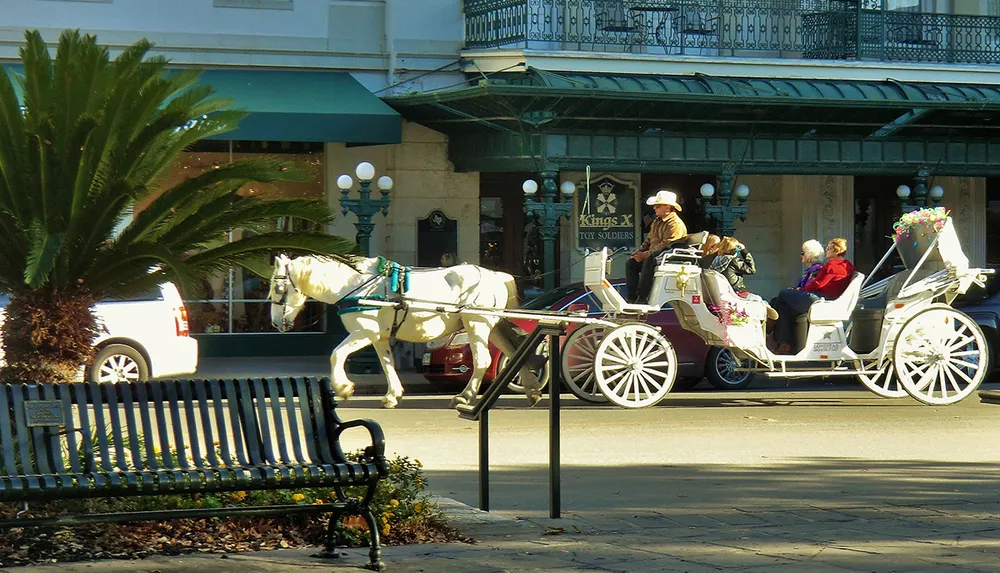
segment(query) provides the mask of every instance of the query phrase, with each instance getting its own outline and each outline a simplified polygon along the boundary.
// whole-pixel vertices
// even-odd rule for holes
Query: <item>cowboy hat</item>
[[[646,200],[646,204],[651,206],[654,205],[668,205],[679,211],[683,210],[677,201],[677,194],[671,191],[665,190],[659,190],[654,196],[650,197]]]

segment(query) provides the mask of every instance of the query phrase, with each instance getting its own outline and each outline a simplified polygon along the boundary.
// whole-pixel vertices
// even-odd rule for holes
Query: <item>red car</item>
[[[675,314],[668,305],[664,310],[647,316],[647,323],[657,326],[674,347],[678,362],[678,373],[674,388],[680,390],[693,388],[702,378],[706,378],[716,389],[732,390],[745,388],[752,382],[753,374],[735,371],[736,361],[727,350],[716,347],[710,348],[695,334],[683,329],[679,324]],[[422,372],[429,381],[463,383],[468,381],[473,370],[471,352],[466,332],[461,331],[426,344],[422,362]],[[589,315],[598,317],[604,314],[596,297],[581,282],[551,289],[526,303],[521,308],[528,310],[578,311],[586,309]],[[492,381],[507,358],[491,344],[492,364],[484,376],[484,382]],[[517,319],[510,321],[527,333],[534,328],[534,321]],[[625,280],[617,280],[612,283],[624,296]],[[548,379],[547,364],[539,374],[540,379]]]

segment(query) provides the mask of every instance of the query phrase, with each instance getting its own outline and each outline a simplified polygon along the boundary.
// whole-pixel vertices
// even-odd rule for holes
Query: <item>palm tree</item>
[[[262,200],[239,190],[248,183],[300,178],[300,168],[271,159],[249,159],[223,165],[163,190],[156,189],[158,179],[194,142],[233,130],[245,113],[227,108],[231,102],[213,97],[211,87],[196,84],[197,70],[169,71],[166,59],[146,56],[152,45],[143,39],[113,58],[92,36],[69,30],[62,34],[53,60],[38,31],[28,31],[20,55],[25,72],[18,78],[24,101],[19,103],[12,81],[0,69],[0,291],[11,294],[2,330],[7,363],[0,374],[5,380],[68,381],[89,358],[96,330],[93,303],[107,297],[127,297],[169,280],[186,290],[203,278],[235,265],[249,267],[277,250],[337,254],[353,251],[353,242],[318,232],[274,232],[277,217],[295,217],[319,223],[328,222],[332,215],[325,202],[312,200]],[[218,240],[236,227],[259,232],[231,243]],[[148,206],[128,221],[131,205],[154,196]]]

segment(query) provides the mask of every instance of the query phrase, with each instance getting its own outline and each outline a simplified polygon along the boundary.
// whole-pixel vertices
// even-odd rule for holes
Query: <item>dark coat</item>
[[[756,270],[753,258],[750,253],[740,249],[735,254],[725,255],[718,255],[711,263],[711,269],[723,274],[732,286],[735,292],[742,292],[747,290],[742,276],[755,274]]]

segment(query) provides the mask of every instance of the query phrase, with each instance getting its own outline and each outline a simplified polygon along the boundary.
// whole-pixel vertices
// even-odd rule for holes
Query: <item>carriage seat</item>
[[[811,305],[808,314],[808,322],[815,324],[824,324],[845,322],[849,320],[857,304],[865,277],[863,273],[855,272],[849,284],[841,296],[833,300],[818,300]]]
[[[695,233],[689,234],[667,246],[658,256],[658,264],[662,264],[665,262],[679,262],[696,263],[700,262],[702,254],[701,248],[708,236],[708,230]]]

